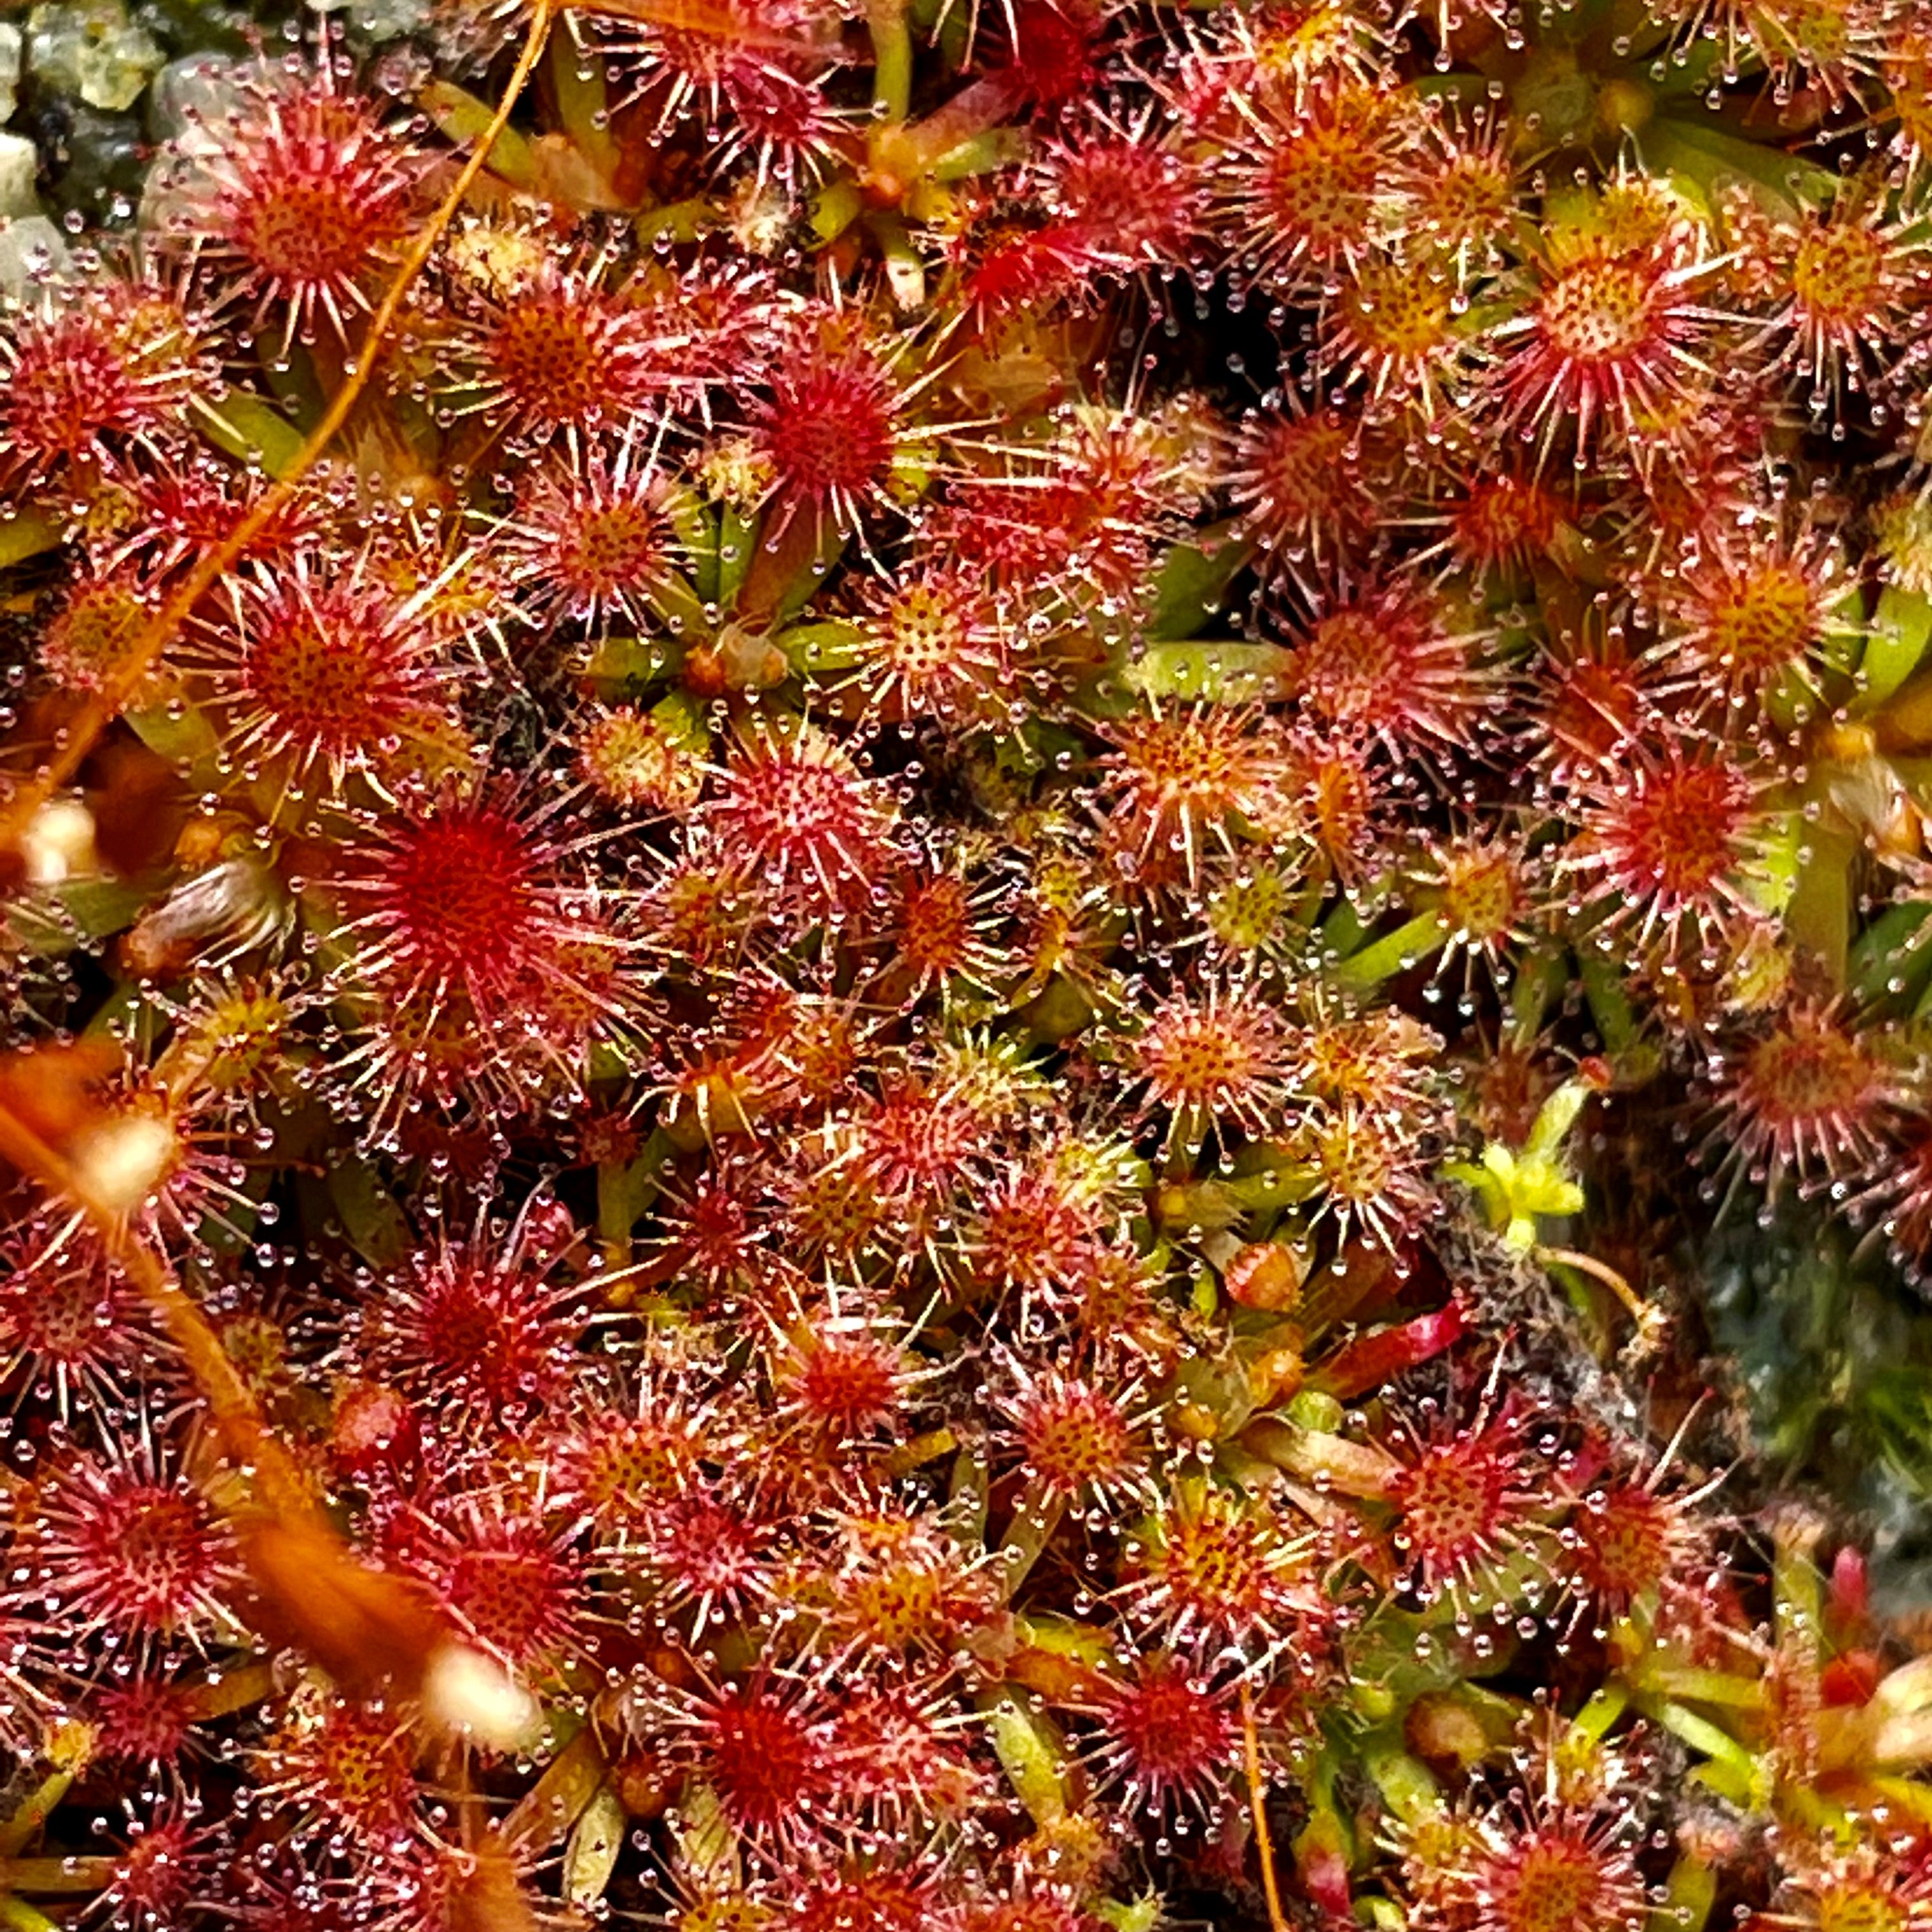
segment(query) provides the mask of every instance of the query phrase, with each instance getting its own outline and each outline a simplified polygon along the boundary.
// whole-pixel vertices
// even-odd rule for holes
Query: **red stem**
[[[1347,1401],[1444,1352],[1469,1331],[1468,1316],[1461,1301],[1453,1300],[1442,1309],[1396,1326],[1381,1330],[1346,1346],[1330,1358],[1310,1377],[1308,1387]]]

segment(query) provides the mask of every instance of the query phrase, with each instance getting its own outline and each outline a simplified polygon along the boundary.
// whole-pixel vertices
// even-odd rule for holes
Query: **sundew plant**
[[[1905,0],[352,0],[326,10],[45,0],[0,32],[0,1919],[5,1932],[1932,1932],[1932,3]]]

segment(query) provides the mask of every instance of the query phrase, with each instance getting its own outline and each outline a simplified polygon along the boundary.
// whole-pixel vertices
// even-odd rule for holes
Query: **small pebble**
[[[140,122],[134,116],[103,112],[76,105],[48,179],[47,196],[55,211],[76,210],[89,224],[106,221],[117,202],[130,206],[141,193],[148,155]]]
[[[155,142],[190,140],[201,152],[219,151],[221,125],[238,98],[238,82],[247,64],[222,54],[199,52],[170,62],[156,76],[146,104],[148,131]]]
[[[374,42],[382,42],[428,34],[436,24],[432,0],[347,0],[342,9],[362,34]]]
[[[24,45],[21,28],[10,22],[0,23],[0,124],[10,120],[18,104],[18,88],[23,68]]]
[[[32,140],[18,134],[0,132],[0,220],[36,214],[41,211],[35,187],[39,155]]]
[[[66,266],[69,254],[66,239],[54,222],[37,213],[0,220],[0,297],[17,301],[34,284]]]
[[[130,21],[120,0],[46,0],[28,15],[26,44],[28,66],[38,80],[52,91],[76,97],[89,106],[116,112],[131,107],[166,58],[165,52],[150,34]]]

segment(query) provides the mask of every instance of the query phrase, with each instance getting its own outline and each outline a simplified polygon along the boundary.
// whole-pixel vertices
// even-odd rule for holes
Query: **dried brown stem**
[[[1546,1264],[1570,1268],[1604,1285],[1633,1318],[1636,1327],[1640,1344],[1646,1346],[1654,1343],[1662,1334],[1667,1318],[1656,1304],[1643,1300],[1621,1271],[1586,1253],[1568,1248],[1539,1246],[1535,1252]]]

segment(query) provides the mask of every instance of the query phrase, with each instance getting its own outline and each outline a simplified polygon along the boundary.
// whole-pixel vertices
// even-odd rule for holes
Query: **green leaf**
[[[860,662],[863,653],[864,634],[858,626],[837,620],[825,620],[790,627],[772,640],[801,676],[849,669]]]
[[[59,887],[55,896],[83,938],[95,940],[125,929],[137,918],[152,896],[152,892],[134,882],[107,878],[79,880]]]
[[[828,244],[837,238],[860,216],[863,207],[862,193],[854,177],[842,173],[828,182],[820,191],[812,208],[811,224],[814,232],[821,242]]]
[[[410,1234],[401,1208],[367,1162],[348,1158],[331,1166],[327,1178],[328,1192],[351,1245],[374,1267],[387,1268],[398,1261],[410,1245]]]
[[[1023,1010],[1031,1038],[1042,1045],[1059,1046],[1084,1030],[1097,1017],[1095,1007],[1083,988],[1058,973],[1049,979],[1038,995]]]
[[[761,518],[756,511],[746,515],[728,505],[721,510],[718,538],[718,576],[715,599],[722,607],[728,609],[734,604],[750,571],[760,538]]]
[[[52,959],[67,957],[84,936],[77,922],[63,911],[66,894],[77,890],[94,889],[104,882],[86,881],[60,888],[52,896],[17,898],[8,906],[0,923],[0,954],[13,961],[24,958]],[[136,916],[146,896],[142,896],[134,910],[120,920],[123,926]]]
[[[692,693],[681,690],[671,692],[652,706],[649,716],[662,731],[682,748],[700,755],[708,753],[712,746],[706,705]]]
[[[702,1780],[688,1781],[670,1823],[678,1846],[676,1862],[681,1878],[693,1894],[735,1891],[741,1880],[736,1837],[714,1788]]]
[[[1702,37],[1694,47],[1679,50],[1683,56],[1681,65],[1676,58],[1671,60],[1664,80],[1652,82],[1658,98],[1675,103],[1685,96],[1696,96],[1694,106],[1700,106],[1714,81],[1721,78],[1724,66],[1734,64],[1742,70],[1758,65],[1748,52],[1726,45],[1725,36]]]
[[[989,1508],[989,1475],[987,1464],[970,1446],[962,1448],[956,1457],[948,1481],[947,1519],[956,1526],[956,1533],[962,1544],[969,1548],[983,1548]]]
[[[949,68],[956,69],[964,65],[968,46],[968,10],[958,5],[956,0],[908,0],[908,20],[931,42]]]
[[[1767,914],[1776,914],[1789,904],[1804,863],[1801,855],[1811,843],[1810,829],[1798,812],[1784,813],[1774,832],[1766,842],[1764,880],[1749,880],[1744,887],[1749,896]]]
[[[1067,1766],[1064,1747],[1055,1728],[1039,1713],[1032,1699],[1023,1690],[1009,1685],[982,1697],[980,1707],[987,1717],[992,1746],[1012,1787],[1039,1826],[1048,1826],[1065,1817],[1068,1807]]]
[[[1454,71],[1439,74],[1426,74],[1409,82],[1407,92],[1423,100],[1441,99],[1454,106],[1466,100],[1480,99],[1488,85],[1486,77],[1480,73]]]
[[[620,149],[610,130],[604,61],[579,50],[572,34],[554,34],[550,52],[550,80],[555,89],[560,120],[574,149],[588,163],[608,188],[618,171]],[[502,174],[502,145],[500,142],[492,164]]]
[[[1782,152],[1725,134],[1704,124],[1662,115],[1633,135],[1646,166],[1653,171],[1682,175],[1709,200],[1718,187],[1728,179],[1738,179],[1756,184],[1795,208],[1802,202],[1829,202],[1838,193],[1839,182],[1835,174]]]
[[[291,470],[305,440],[301,430],[280,409],[257,396],[231,390],[218,406],[198,401],[195,411],[202,435],[218,448],[244,462],[259,466],[271,477],[280,477]]]
[[[1154,610],[1147,626],[1147,636],[1159,641],[1180,640],[1196,636],[1222,605],[1229,584],[1253,554],[1254,544],[1232,539],[1232,519],[1204,531],[1199,543],[1174,544],[1166,554],[1156,581]]]
[[[1124,1902],[1104,1898],[1092,1902],[1093,1913],[1117,1932],[1155,1932],[1165,1916],[1162,1895],[1151,1890],[1134,1900]]]
[[[700,599],[715,605],[718,598],[718,514],[692,493],[680,490],[672,497],[671,516],[680,541],[689,552],[693,586]]]
[[[620,637],[604,639],[594,649],[584,667],[584,675],[593,682],[635,689],[662,682],[671,675],[684,658],[684,646],[670,639]]]
[[[650,607],[674,635],[687,638],[710,632],[712,615],[688,578],[679,572],[667,571],[646,593]]]
[[[779,622],[787,622],[804,609],[821,589],[846,548],[846,537],[829,524],[825,528],[808,561],[789,580],[776,604],[772,616]]]
[[[1912,1007],[1912,1017],[1916,1022],[1932,1018],[1932,982],[1929,982],[1920,994]]]
[[[1114,1660],[1114,1652],[1106,1634],[1092,1625],[1048,1612],[1031,1615],[1016,1614],[1014,1619],[1016,1634],[1024,1645],[1058,1657],[1072,1658],[1097,1670]]]
[[[941,183],[961,181],[980,174],[994,172],[1024,160],[1032,150],[1032,139],[1024,129],[1003,125],[972,136],[939,158],[930,170],[931,178]]]
[[[41,510],[31,506],[9,509],[0,517],[0,568],[9,567],[58,547],[62,540],[62,529]]]
[[[1343,959],[1334,970],[1339,983],[1358,992],[1366,991],[1412,968],[1439,951],[1449,936],[1448,921],[1438,910],[1420,913]],[[1337,923],[1332,916],[1329,925]]]
[[[1809,855],[1801,868],[1784,916],[1787,934],[1798,945],[1812,953],[1826,968],[1834,986],[1842,986],[1846,977],[1853,916],[1852,874],[1860,851],[1859,842],[1852,834],[1821,824],[1806,826],[1804,842]]]
[[[326,414],[327,403],[313,359],[308,350],[298,342],[292,346],[286,362],[278,357],[266,365],[265,373],[268,386],[286,418],[305,436]]]
[[[600,1165],[597,1177],[597,1226],[600,1238],[613,1244],[628,1244],[636,1223],[658,1190],[658,1173],[675,1155],[676,1148],[662,1129],[657,1129],[635,1158],[626,1163]]]
[[[692,244],[722,224],[724,218],[718,207],[706,196],[694,196],[674,203],[664,204],[638,214],[632,226],[640,243],[648,244],[660,240],[671,243]]]
[[[1718,1876],[1706,1860],[1687,1853],[1678,1857],[1668,1877],[1664,1900],[1652,1911],[1646,1922],[1646,1932],[1704,1932],[1717,1898]]]
[[[914,80],[914,58],[905,0],[874,0],[867,9],[868,25],[874,53],[873,114],[880,122],[903,122],[909,112]]]
[[[454,144],[466,148],[484,136],[495,116],[495,110],[489,104],[444,80],[429,81],[418,92],[416,101],[441,133]],[[506,128],[497,136],[489,161],[490,170],[514,186],[533,190],[538,184],[538,174],[535,154],[527,141],[513,128]]]
[[[126,712],[126,722],[148,749],[179,768],[190,770],[208,764],[219,748],[220,740],[206,712],[190,705],[147,704]]]
[[[889,290],[896,308],[907,314],[924,305],[927,293],[925,261],[902,219],[891,212],[879,211],[868,215],[865,223],[877,246]]]
[[[1546,1160],[1558,1159],[1563,1145],[1594,1091],[1580,1079],[1564,1082],[1542,1103],[1522,1150],[1526,1158]]]
[[[624,1808],[608,1781],[600,1786],[572,1828],[566,1849],[563,1871],[565,1897],[572,1905],[581,1908],[594,1906],[607,1892],[625,1840],[628,1819]]]
[[[1932,638],[1932,596],[1888,585],[1880,592],[1870,634],[1866,641],[1861,665],[1864,686],[1859,708],[1867,712],[1886,703],[1918,668]]]
[[[1256,641],[1216,640],[1203,642],[1156,643],[1125,666],[1121,674],[1130,689],[1155,700],[1201,699],[1221,703],[1244,704],[1287,696],[1294,655],[1285,646]]]
[[[1898,994],[1910,998],[1922,990],[1929,970],[1932,972],[1932,948],[1925,945],[1925,921],[1932,914],[1932,906],[1920,902],[1888,907],[1868,924],[1852,945],[1848,962],[1848,986],[1859,1006],[1870,1006],[1894,994],[1891,982],[1898,980]]]

